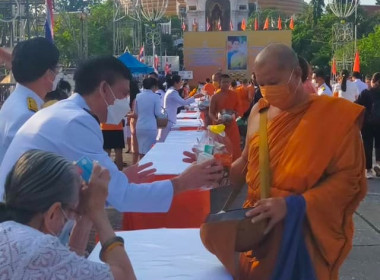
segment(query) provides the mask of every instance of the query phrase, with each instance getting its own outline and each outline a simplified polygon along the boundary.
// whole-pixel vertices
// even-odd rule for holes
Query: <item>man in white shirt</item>
[[[353,83],[354,82],[358,89],[358,94],[359,94],[364,90],[368,89],[368,85],[364,82],[361,79],[361,74],[358,72],[353,72],[352,79]]]
[[[128,69],[116,58],[109,56],[90,60],[83,64],[77,71],[74,78],[76,85],[75,92],[72,96],[38,112],[25,123],[16,134],[5,156],[0,169],[0,198],[3,194],[6,176],[20,156],[28,150],[37,149],[48,151],[58,154],[72,161],[76,161],[85,156],[91,160],[95,160],[110,171],[111,179],[109,186],[109,193],[107,201],[118,210],[122,212],[168,212],[174,195],[189,190],[212,184],[219,180],[222,176],[222,167],[213,160],[197,165],[193,165],[180,175],[170,180],[161,181],[148,184],[135,184],[152,178],[152,170],[141,171],[150,165],[140,167],[134,166],[119,171],[107,154],[103,149],[103,138],[98,121],[112,124],[119,123],[128,111],[129,103],[128,98],[131,75]]]
[[[56,69],[59,58],[59,52],[55,45],[44,38],[35,38],[27,41],[20,42],[15,48],[12,55],[12,68],[14,77],[17,82],[16,88],[4,103],[0,111],[0,164],[14,136],[21,126],[42,107],[46,94],[52,90],[54,81],[57,73]]]
[[[329,86],[326,84],[325,75],[322,69],[319,69],[314,72],[315,74],[315,80],[317,84],[318,88],[317,89],[317,94],[320,95],[326,95],[331,96],[333,95],[331,90]]]

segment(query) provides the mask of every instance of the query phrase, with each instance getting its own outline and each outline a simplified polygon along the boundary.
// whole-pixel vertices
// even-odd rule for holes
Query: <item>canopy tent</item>
[[[144,64],[139,61],[133,56],[130,53],[126,52],[118,58],[118,59],[126,65],[130,70],[133,74],[147,74],[155,71],[154,70],[154,69]]]

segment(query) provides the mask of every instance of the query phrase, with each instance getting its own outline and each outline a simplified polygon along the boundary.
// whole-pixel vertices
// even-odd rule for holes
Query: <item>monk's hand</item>
[[[194,163],[189,167],[180,175],[172,179],[174,194],[177,194],[185,191],[197,189],[203,187],[210,187],[212,188],[220,186],[218,182],[222,179],[223,175],[223,166],[214,159],[211,159],[206,161],[199,164]]]
[[[129,167],[123,169],[123,173],[128,177],[129,182],[136,183],[150,182],[154,180],[154,174],[157,170],[154,168],[147,169],[153,165],[153,163],[151,162],[145,164],[141,165],[136,164]]]
[[[287,209],[286,202],[284,198],[278,197],[276,198],[270,198],[261,200],[257,202],[254,206],[254,208],[246,213],[246,217],[252,217],[251,221],[254,223],[258,222],[262,220],[269,219],[268,224],[263,234],[266,234],[270,232],[275,225],[279,222],[283,220],[286,215]]]
[[[196,154],[196,149],[194,148],[193,147],[192,152],[187,151],[183,152],[184,158],[183,157],[183,162],[188,163],[193,163],[197,161]]]

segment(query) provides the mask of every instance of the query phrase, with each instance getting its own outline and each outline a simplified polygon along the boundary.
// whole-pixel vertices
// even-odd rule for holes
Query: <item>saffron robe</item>
[[[290,195],[303,195],[306,203],[306,220],[304,224],[305,241],[317,278],[323,280],[338,280],[338,271],[352,247],[353,231],[353,214],[366,193],[365,164],[364,152],[360,132],[363,108],[346,100],[333,98],[326,96],[311,96],[311,101],[288,112],[282,112],[267,123],[270,165],[272,181],[270,197],[286,197]],[[232,230],[227,231],[216,240],[206,236],[201,239],[209,241],[208,247],[215,253],[235,279],[246,280],[246,279],[267,280],[271,278],[281,243],[282,228],[281,223],[269,233],[270,246],[266,241],[260,249],[268,254],[260,261],[251,257],[253,252],[241,253],[238,265],[234,256],[234,240],[236,232]],[[259,156],[259,139],[257,131],[247,143],[249,149],[246,179],[248,186],[248,192],[244,207],[251,207],[260,199]],[[262,98],[258,105],[260,110],[270,105]],[[255,252],[255,256],[260,256],[260,252]],[[201,234],[208,235],[208,231]]]
[[[220,93],[212,97],[216,102],[216,112],[217,114],[224,110],[229,110],[237,112],[239,111],[239,103],[238,98],[236,92],[228,90],[228,94],[222,94],[220,89],[215,93]],[[235,119],[228,124],[227,123],[225,131],[227,136],[232,143],[233,153],[233,161],[240,157],[241,153],[240,142],[240,135],[238,127]]]
[[[282,112],[268,123],[268,140],[270,155],[270,165],[272,176],[271,197],[287,196],[293,194],[303,195],[306,202],[306,215],[307,219],[304,226],[306,244],[318,279],[329,280],[338,280],[338,270],[351,249],[354,229],[353,224],[353,214],[366,193],[365,160],[360,131],[361,122],[364,108],[341,99],[336,99],[325,96],[312,96],[310,102],[290,112]],[[248,186],[248,193],[244,207],[250,207],[260,199],[259,180],[258,136],[256,133],[249,143],[248,170],[246,178]],[[250,279],[251,275],[258,264],[251,261],[247,254],[242,254],[240,260],[240,279]],[[261,100],[260,107],[265,107],[265,100]]]

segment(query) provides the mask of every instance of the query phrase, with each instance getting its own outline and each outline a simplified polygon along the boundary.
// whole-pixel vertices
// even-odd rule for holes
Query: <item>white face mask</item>
[[[130,110],[130,98],[126,97],[122,99],[117,99],[114,94],[114,93],[109,85],[108,84],[109,89],[110,89],[112,94],[115,99],[114,104],[111,105],[107,103],[105,99],[104,100],[107,105],[107,118],[106,123],[116,125],[120,123],[120,122]]]

